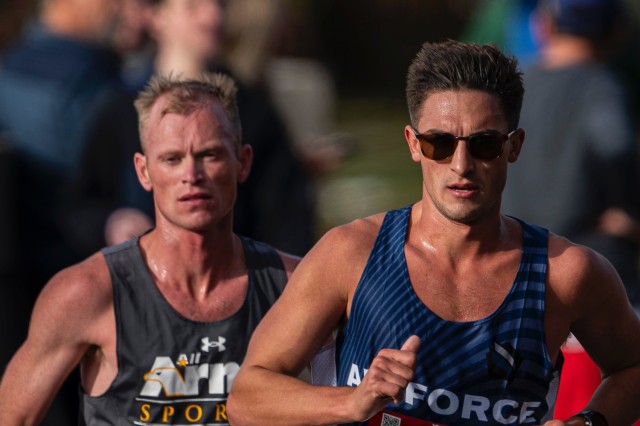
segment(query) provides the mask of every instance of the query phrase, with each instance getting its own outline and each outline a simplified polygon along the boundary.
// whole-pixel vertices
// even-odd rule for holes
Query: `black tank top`
[[[182,316],[172,308],[157,288],[144,261],[136,239],[103,250],[112,280],[116,327],[118,372],[109,389],[101,396],[93,397],[81,392],[80,425],[96,426],[117,425],[227,425],[226,402],[233,381],[244,358],[250,337],[259,322],[283,290],[287,279],[281,259],[272,247],[243,237],[243,242],[249,277],[246,299],[238,312],[223,320],[208,323],[192,321]]]

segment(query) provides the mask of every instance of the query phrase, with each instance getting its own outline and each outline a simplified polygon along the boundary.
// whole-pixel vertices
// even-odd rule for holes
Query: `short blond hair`
[[[162,116],[171,113],[187,115],[211,101],[218,101],[222,106],[232,124],[237,145],[241,145],[241,126],[236,99],[237,85],[231,77],[220,73],[203,73],[199,78],[191,79],[184,79],[179,76],[169,75],[157,75],[153,76],[143,91],[140,92],[134,103],[139,119],[138,123],[141,141],[144,150],[144,134],[151,110],[155,104],[161,97],[166,96],[167,104],[161,112]]]

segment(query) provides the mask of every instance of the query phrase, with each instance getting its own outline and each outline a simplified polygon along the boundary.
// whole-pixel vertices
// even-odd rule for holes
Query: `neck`
[[[242,242],[239,237],[232,233],[230,228],[223,230],[213,230],[207,233],[193,232],[173,227],[159,225],[152,232],[141,238],[140,245],[149,268],[157,283],[176,286],[193,294],[205,294],[216,287],[222,280],[238,276],[246,271]]]
[[[503,249],[514,240],[509,238],[511,228],[509,224],[510,221],[499,213],[499,207],[495,214],[488,214],[484,217],[471,223],[463,223],[455,222],[445,217],[433,207],[422,201],[416,205],[412,214],[411,227],[411,234],[415,237],[414,242],[424,249],[438,254],[453,263],[463,257],[477,257]]]

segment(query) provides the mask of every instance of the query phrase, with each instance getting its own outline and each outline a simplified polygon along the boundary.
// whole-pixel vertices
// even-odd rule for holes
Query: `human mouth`
[[[179,197],[178,201],[185,203],[195,203],[204,201],[208,200],[212,198],[210,194],[202,192],[193,192],[191,193],[185,194]]]
[[[453,184],[448,186],[448,190],[455,196],[461,198],[470,198],[475,195],[478,191],[479,186],[470,183],[465,184]]]

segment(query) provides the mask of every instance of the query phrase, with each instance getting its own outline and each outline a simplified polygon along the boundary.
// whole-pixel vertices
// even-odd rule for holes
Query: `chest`
[[[168,304],[179,314],[188,320],[200,322],[213,322],[223,320],[231,316],[241,308],[246,298],[248,287],[248,279],[246,277],[223,281],[219,283],[210,291],[198,294],[192,291],[186,291],[182,288],[176,286],[166,285],[158,285],[161,294]]]
[[[406,258],[410,284],[420,301],[441,318],[450,321],[460,322],[465,321],[474,321],[487,317],[497,310],[506,298],[513,286],[518,274],[521,253],[517,252],[509,253],[501,256],[474,262],[461,262],[457,265],[444,264],[433,256],[427,256],[409,249],[406,253]]]
[[[460,424],[469,422],[469,411],[464,409],[465,400],[472,398],[485,401],[485,408],[508,400],[520,406],[536,407],[531,423],[539,424],[548,407],[545,401],[553,379],[553,361],[547,354],[544,329],[544,277],[540,281],[532,280],[520,269],[502,271],[494,266],[486,270],[477,267],[476,280],[456,280],[457,275],[427,273],[424,269],[408,267],[409,279],[398,269],[375,270],[374,274],[365,273],[355,296],[349,321],[338,341],[338,383],[344,385],[358,385],[378,352],[381,348],[399,348],[411,334],[422,338],[412,387],[408,387],[404,407],[413,416],[444,424]],[[493,424],[503,422],[495,418],[487,421]],[[426,270],[434,270],[438,265],[432,265]],[[415,278],[420,271],[425,275]]]

